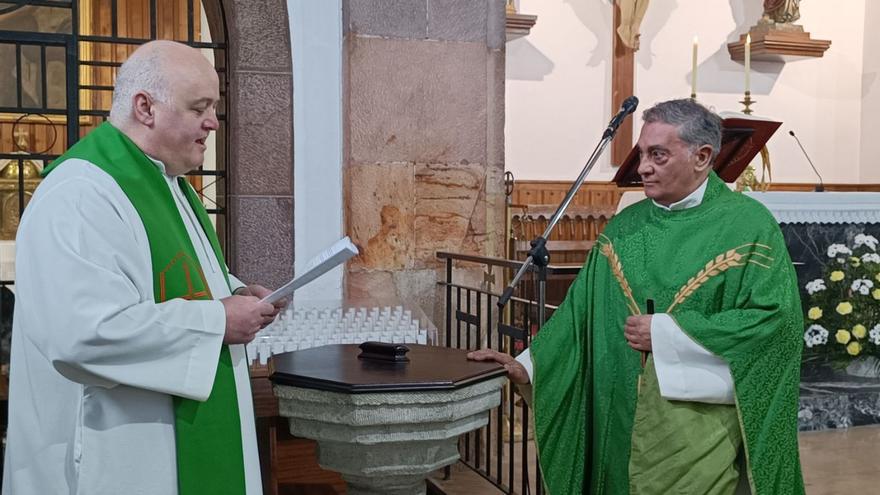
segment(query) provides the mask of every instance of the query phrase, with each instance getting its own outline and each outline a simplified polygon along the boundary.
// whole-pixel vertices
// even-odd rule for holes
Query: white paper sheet
[[[264,298],[263,297],[262,302],[266,302],[273,303],[281,299],[292,295],[294,291],[319,277],[336,266],[359,254],[357,247],[351,241],[347,236],[334,243],[331,247],[320,253],[307,264],[303,274],[293,279]]]

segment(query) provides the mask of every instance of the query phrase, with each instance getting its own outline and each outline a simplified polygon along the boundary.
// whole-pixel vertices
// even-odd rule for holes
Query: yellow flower
[[[812,320],[817,320],[823,316],[823,312],[821,308],[817,307],[813,307],[809,309],[808,314],[808,318]],[[880,289],[877,290],[880,291]]]
[[[880,281],[880,272],[879,272],[875,275],[875,279],[879,281]]]
[[[835,337],[836,341],[841,344],[846,344],[851,341],[851,337],[850,332],[844,329],[840,329],[836,332]]]
[[[876,289],[874,289],[872,293],[873,298],[877,300],[880,300],[880,288]]]
[[[843,280],[845,276],[843,271],[836,270],[838,271],[833,271],[830,275],[830,280],[835,282]]]
[[[852,313],[853,309],[853,307],[851,303],[847,302],[842,302],[837,305],[836,310],[840,315],[846,315]]]
[[[850,258],[851,262],[851,265],[854,267],[859,267],[861,264],[861,262],[859,258],[857,257],[852,257]]]
[[[852,335],[859,339],[864,339],[867,333],[867,330],[865,326],[860,324],[858,324],[852,327]]]
[[[846,346],[847,353],[853,356],[855,356],[859,354],[861,350],[861,346],[859,342],[855,341],[853,341]]]

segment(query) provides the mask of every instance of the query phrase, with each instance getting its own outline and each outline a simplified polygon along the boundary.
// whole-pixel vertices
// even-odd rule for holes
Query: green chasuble
[[[562,303],[534,340],[530,350],[534,366],[533,401],[537,449],[546,484],[551,495],[649,493],[721,493],[731,488],[727,482],[715,485],[709,476],[737,477],[736,471],[711,472],[734,458],[741,441],[751,493],[773,495],[804,493],[797,446],[797,412],[803,324],[795,274],[778,224],[762,204],[731,190],[712,172],[701,205],[685,210],[667,211],[644,199],[612,218]],[[622,332],[627,316],[645,313],[646,299],[654,299],[657,313],[668,313],[691,339],[729,364],[734,384],[736,406],[665,400],[659,396],[651,358],[641,376],[640,354],[628,346]]]
[[[194,299],[213,299],[174,199],[160,170],[130,139],[108,123],[104,123],[71,148],[42,172],[44,176],[67,159],[78,158],[91,162],[113,177],[139,214],[148,237],[153,271],[154,295],[157,304],[175,298]],[[223,494],[228,495],[245,494],[245,483],[240,418],[229,346],[222,344],[214,384],[209,398],[203,402],[178,397],[174,397],[179,495]],[[204,209],[191,187],[183,178],[178,178],[178,183],[210,242],[228,283],[225,263],[216,234]]]

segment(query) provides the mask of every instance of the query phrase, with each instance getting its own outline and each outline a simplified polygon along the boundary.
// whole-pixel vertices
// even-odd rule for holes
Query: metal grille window
[[[227,105],[227,58],[224,16],[220,2],[203,2],[196,0],[33,0],[0,2],[0,291],[14,285],[14,239],[20,217],[39,182],[39,170],[108,118],[116,72],[122,63],[139,45],[154,39],[176,40],[201,49],[213,63],[219,75],[221,100],[217,110],[221,128],[210,137],[204,166],[188,175],[214,222],[224,248],[229,243],[226,225]]]

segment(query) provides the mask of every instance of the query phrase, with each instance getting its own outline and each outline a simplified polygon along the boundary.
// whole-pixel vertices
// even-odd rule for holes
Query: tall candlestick
[[[695,99],[697,92],[697,80],[698,46],[698,38],[695,36],[693,40],[692,59],[692,86],[691,97]]]
[[[750,94],[750,60],[751,38],[749,33],[746,39],[744,56],[745,66],[745,92]]]

